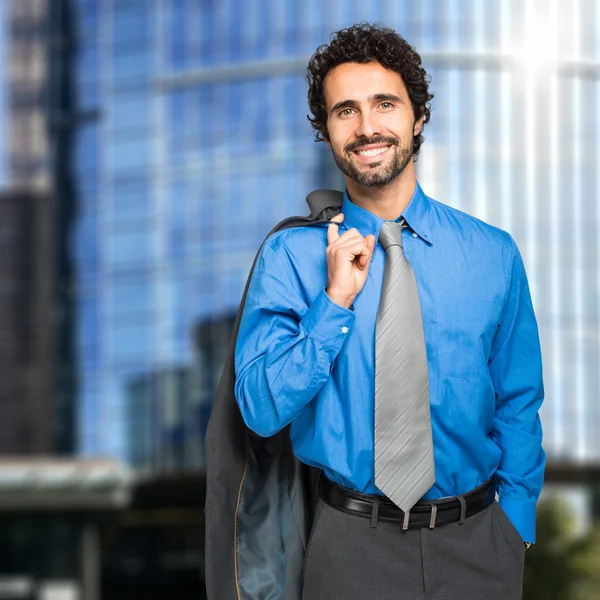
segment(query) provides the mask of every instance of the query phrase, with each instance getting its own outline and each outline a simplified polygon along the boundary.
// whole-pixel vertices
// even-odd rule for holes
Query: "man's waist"
[[[493,503],[495,496],[495,487],[492,477],[483,484],[463,494],[433,499],[422,499],[407,513],[398,508],[393,502],[384,496],[360,493],[340,486],[330,481],[325,475],[321,475],[319,483],[319,496],[332,507],[347,513],[377,521],[385,521],[402,523],[404,529],[418,527],[433,527],[452,522],[460,522],[486,508]]]
[[[461,455],[460,462],[463,468],[463,473],[457,473],[453,470],[448,470],[447,462],[441,463],[436,462],[436,482],[423,498],[427,500],[433,499],[438,500],[454,497],[468,492],[494,476],[498,466],[494,456],[484,465],[468,466],[468,459],[463,460]],[[381,500],[385,497],[375,485],[375,475],[372,467],[366,468],[362,459],[350,476],[347,474],[321,453],[312,460],[294,447],[295,453],[299,460],[322,471],[324,475],[333,483],[346,489],[371,496],[379,496]],[[307,447],[301,450],[309,450]]]
[[[327,419],[333,418],[333,413],[320,414],[307,426],[305,414],[292,424],[291,438],[294,451],[299,460],[324,472],[330,480],[343,487],[368,494],[381,495],[375,484],[374,465],[374,442],[368,430],[354,426],[352,419],[348,420],[336,412],[343,423],[337,426],[345,433],[343,441],[333,435],[332,428],[327,425]],[[498,469],[501,453],[497,443],[491,437],[490,433],[481,429],[454,430],[452,440],[438,434],[434,435],[434,451],[436,471],[436,482],[426,494],[425,498],[438,498],[465,493],[493,476]],[[436,418],[433,410],[431,415],[433,428],[437,432]],[[317,397],[319,401],[332,399]]]

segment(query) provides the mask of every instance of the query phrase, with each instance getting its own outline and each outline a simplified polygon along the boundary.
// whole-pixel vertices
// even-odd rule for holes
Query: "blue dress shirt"
[[[535,507],[542,485],[545,462],[538,411],[544,396],[539,338],[523,263],[511,235],[425,196],[418,183],[413,197],[402,215],[409,227],[402,232],[405,254],[416,274],[427,350],[436,480],[425,499],[463,494],[494,476],[500,504],[525,541],[535,542]],[[251,281],[236,344],[236,397],[247,426],[261,436],[271,436],[289,424],[293,448],[300,461],[323,469],[328,478],[341,485],[364,493],[380,494],[374,483],[374,355],[375,327],[386,253],[377,243],[366,282],[350,310],[333,303],[326,294],[327,276],[326,258],[327,224],[278,231],[263,244]],[[377,240],[383,220],[352,203],[346,194],[341,208],[345,218],[339,232],[354,227],[364,236],[374,234]]]

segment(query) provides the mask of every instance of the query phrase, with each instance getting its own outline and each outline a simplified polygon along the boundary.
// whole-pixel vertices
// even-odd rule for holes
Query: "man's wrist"
[[[330,300],[336,304],[348,309],[352,306],[353,300],[347,297],[343,297],[331,292],[327,287],[325,291]]]

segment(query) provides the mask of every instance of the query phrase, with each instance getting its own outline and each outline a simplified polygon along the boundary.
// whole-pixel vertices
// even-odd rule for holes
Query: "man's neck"
[[[399,217],[411,200],[416,188],[416,178],[412,161],[394,180],[385,186],[379,188],[365,187],[348,177],[345,177],[349,197],[353,203],[385,220],[393,220]]]

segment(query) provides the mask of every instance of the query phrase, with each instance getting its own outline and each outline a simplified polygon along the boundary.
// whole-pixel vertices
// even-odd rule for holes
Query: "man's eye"
[[[389,109],[393,107],[393,105],[392,103],[388,101],[383,101],[380,106],[384,109]]]
[[[353,110],[354,109],[349,108],[345,108],[344,110],[343,108],[340,114],[343,116],[349,116],[352,114]]]

